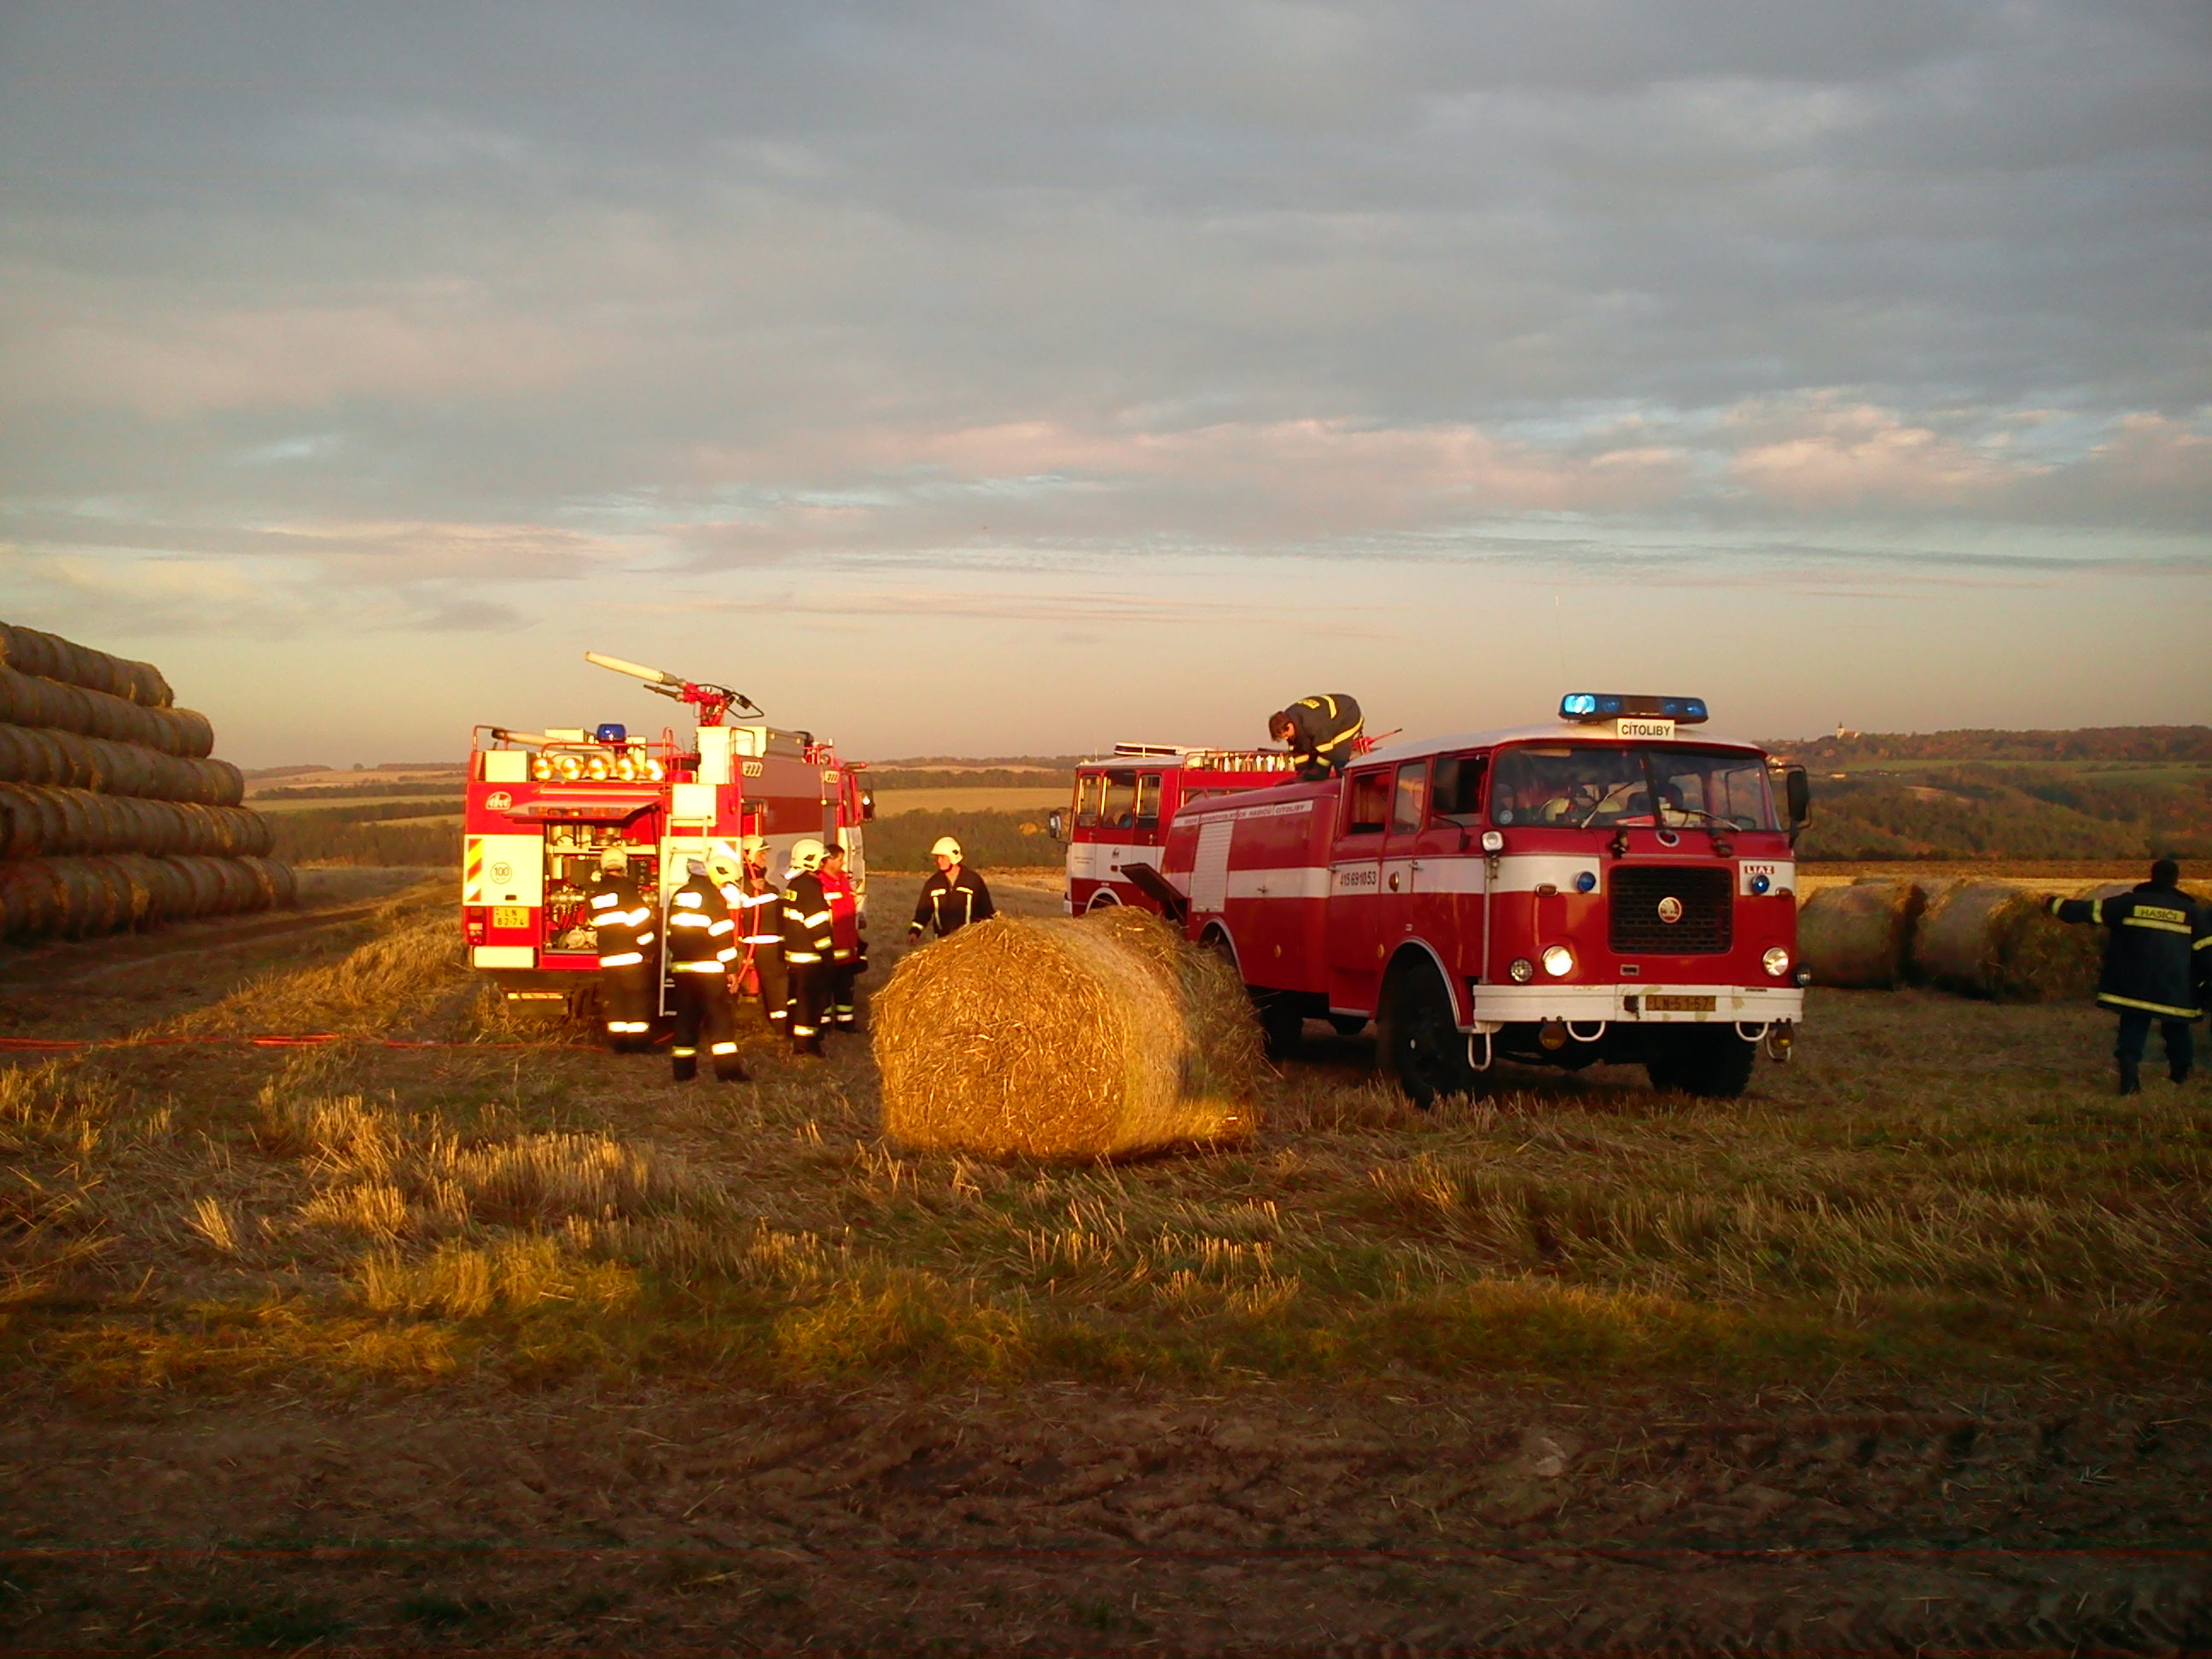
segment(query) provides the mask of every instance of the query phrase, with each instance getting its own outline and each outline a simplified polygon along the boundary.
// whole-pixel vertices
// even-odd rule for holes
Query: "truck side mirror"
[[[1047,822],[1048,836],[1055,841],[1062,841],[1066,839],[1064,814],[1061,811],[1054,810],[1048,813]]]
[[[874,798],[871,790],[863,789],[860,795],[860,818],[864,823],[872,822],[876,816]]]
[[[1808,774],[1802,766],[1790,766],[1784,774],[1784,790],[1789,817],[1793,827],[1803,824],[1809,817],[1810,794]]]

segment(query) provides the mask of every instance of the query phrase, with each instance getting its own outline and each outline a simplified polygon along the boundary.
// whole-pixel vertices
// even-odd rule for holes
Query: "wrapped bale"
[[[170,686],[154,665],[112,655],[37,629],[0,622],[0,661],[18,672],[106,693],[146,707],[166,708],[174,702]]]
[[[1893,989],[1905,981],[1915,923],[1925,905],[1923,889],[1911,881],[1884,880],[1826,889],[1809,896],[1799,912],[1799,956],[1818,985],[1849,988]]]
[[[1249,1138],[1255,1127],[1256,1041],[1248,1000],[1231,976],[1212,972],[1168,933],[1143,936],[1128,923],[997,917],[908,954],[872,1002],[872,1046],[881,1074],[884,1132],[904,1146],[1010,1158],[1083,1162]]]
[[[1918,927],[1911,954],[1915,978],[1948,991],[2004,1001],[2046,1002],[2085,995],[2094,989],[2103,942],[2097,931],[2068,927],[2046,915],[2040,894],[1996,880],[1960,883],[1929,905]]]

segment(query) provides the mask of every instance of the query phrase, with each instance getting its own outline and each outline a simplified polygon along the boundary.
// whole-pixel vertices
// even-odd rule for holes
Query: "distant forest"
[[[1803,741],[1777,741],[1765,745],[1775,753],[1801,759],[1808,765],[1838,769],[1893,761],[2008,762],[2051,761],[2087,762],[2212,762],[2212,726],[2194,725],[2076,729],[2060,731],[1949,730],[1927,733],[1859,733]]]

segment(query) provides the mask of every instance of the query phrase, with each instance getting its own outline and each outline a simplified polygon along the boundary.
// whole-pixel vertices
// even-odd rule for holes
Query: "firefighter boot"
[[[688,1083],[693,1081],[697,1074],[697,1062],[696,1050],[675,1050],[672,1055],[672,1074],[674,1083]]]
[[[2123,1096],[2134,1095],[2141,1092],[2139,1061],[2123,1059],[2118,1061],[2119,1072],[2118,1093]]]
[[[2191,1074],[2193,1067],[2191,1060],[2183,1060],[2169,1062],[2169,1076],[2172,1082],[2178,1086],[2185,1085]]]
[[[714,1044],[711,1048],[714,1072],[717,1081],[726,1083],[750,1081],[750,1074],[737,1056],[735,1042]]]

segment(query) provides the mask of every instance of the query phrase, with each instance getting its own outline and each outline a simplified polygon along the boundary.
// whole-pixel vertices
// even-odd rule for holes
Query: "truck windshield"
[[[1735,751],[1700,750],[1671,746],[1560,745],[1510,748],[1496,756],[1491,799],[1492,821],[1500,825],[1609,828],[1620,825],[1682,828],[1703,825],[1743,830],[1778,829],[1763,757]]]

